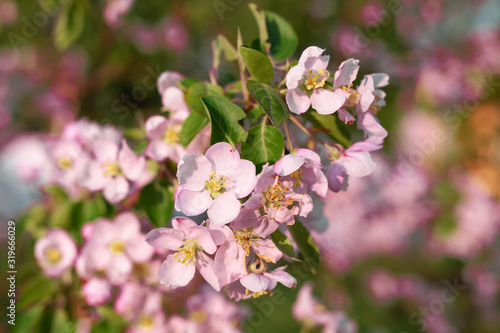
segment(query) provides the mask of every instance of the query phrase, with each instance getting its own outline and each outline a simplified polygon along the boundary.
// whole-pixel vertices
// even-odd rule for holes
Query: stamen
[[[317,73],[312,70],[309,70],[309,76],[305,78],[304,83],[305,86],[307,90],[317,89],[318,88],[322,88],[324,85],[327,79],[329,78],[330,74],[329,72],[323,69],[319,69]]]
[[[61,252],[58,250],[54,248],[50,248],[45,251],[45,255],[47,259],[50,263],[55,264],[59,262],[62,258]]]

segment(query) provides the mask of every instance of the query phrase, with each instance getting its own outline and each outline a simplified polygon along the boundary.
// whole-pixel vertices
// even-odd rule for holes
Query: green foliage
[[[284,149],[284,140],[283,136],[279,130],[272,126],[266,126],[264,121],[258,126],[254,127],[248,131],[248,138],[241,146],[242,158],[252,161],[257,166],[257,173],[261,170],[263,165],[267,162],[273,164],[282,156]]]
[[[141,208],[142,208],[152,223],[156,227],[166,227],[171,215],[174,206],[173,197],[173,189],[166,180],[162,180],[160,179],[144,187],[141,192],[139,200]]]
[[[278,249],[288,256],[293,258],[295,256],[295,252],[292,244],[290,240],[278,229],[272,234],[271,233],[271,238],[278,248]]]
[[[270,83],[274,76],[274,69],[269,57],[265,54],[250,48],[244,46],[240,46],[239,51],[249,72],[253,79],[259,82],[266,83]]]
[[[206,109],[210,116],[211,128],[211,135],[210,144],[212,145],[218,142],[229,142],[234,148],[236,143],[243,142],[247,139],[247,134],[238,122],[238,121],[246,117],[243,110],[224,97],[216,96],[208,96],[206,97],[202,97],[203,104],[205,105]]]
[[[247,88],[256,101],[260,104],[272,123],[276,127],[280,125],[282,121],[286,120],[289,116],[289,112],[287,107],[281,98],[277,93],[275,89],[267,85],[256,82],[257,81],[250,80],[247,84]]]
[[[85,22],[85,3],[81,0],[73,0],[72,2],[62,7],[57,18],[54,33],[54,42],[57,48],[61,50],[65,50],[69,47],[79,38],[83,31]]]
[[[346,147],[351,145],[350,139],[347,137],[346,130],[340,126],[346,126],[337,119],[339,118],[335,115],[322,115],[314,111],[308,111],[304,116],[315,125],[324,129],[329,136],[334,140]]]
[[[186,148],[189,144],[200,131],[208,125],[209,121],[206,117],[204,117],[197,113],[192,112],[183,123],[179,136],[181,144]]]
[[[219,86],[214,85],[207,83],[201,82],[197,82],[199,83],[192,84],[189,88],[186,95],[186,102],[189,107],[192,111],[196,112],[205,117],[208,117],[202,103],[201,98],[208,96],[223,96],[224,94],[223,89]]]
[[[298,38],[291,25],[284,19],[280,16],[270,11],[265,11],[266,25],[268,31],[271,47],[270,51],[275,61],[280,61],[292,56],[294,53],[298,45]]]
[[[315,275],[317,268],[320,259],[319,250],[317,245],[307,229],[303,225],[301,222],[296,219],[295,224],[288,227],[291,234],[300,251],[301,255],[299,259],[303,260],[303,265],[307,265],[307,268]]]

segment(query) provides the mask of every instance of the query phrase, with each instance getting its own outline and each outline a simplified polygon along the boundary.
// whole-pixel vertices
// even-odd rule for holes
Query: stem
[[[289,146],[290,153],[292,151],[294,147],[292,142],[288,127],[286,121],[287,120],[283,121],[283,124],[287,139]]]
[[[321,144],[326,147],[326,143],[312,134],[309,130],[302,125],[298,119],[291,115],[290,116],[290,120],[296,125],[306,134],[312,139],[316,142]]]

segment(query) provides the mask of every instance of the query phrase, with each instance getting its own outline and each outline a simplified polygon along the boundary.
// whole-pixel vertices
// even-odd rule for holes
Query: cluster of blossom
[[[157,278],[161,263],[160,258],[165,255],[165,251],[156,251],[145,242],[139,219],[132,212],[123,212],[111,220],[101,218],[82,226],[83,246],[78,250],[76,243],[67,232],[61,229],[50,229],[43,238],[38,240],[35,246],[35,257],[46,275],[55,278],[60,277],[74,267],[82,283],[82,290],[86,303],[91,306],[98,306],[113,302],[114,311],[126,319],[129,323],[127,332],[187,332],[211,332],[214,327],[223,328],[223,332],[240,332],[237,326],[246,313],[243,309],[228,301],[221,295],[205,288],[184,300],[188,314],[187,318],[177,314],[167,315],[163,305],[165,300],[182,297],[184,290],[176,295],[172,289],[160,285]],[[89,324],[88,332],[94,323],[100,318],[93,318]]]

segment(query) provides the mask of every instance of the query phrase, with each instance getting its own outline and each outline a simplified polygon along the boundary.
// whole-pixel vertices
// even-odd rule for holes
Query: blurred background
[[[500,0],[432,0],[308,0],[254,0],[260,8],[275,12],[290,22],[299,39],[295,60],[306,47],[313,45],[326,48],[333,69],[350,56],[360,60],[360,74],[383,72],[390,74],[390,85],[385,88],[387,105],[377,115],[389,133],[383,151],[376,153],[377,171],[367,178],[353,179],[347,192],[329,195],[318,220],[327,219],[329,227],[326,231],[313,227],[311,232],[324,256],[316,275],[314,293],[329,309],[345,311],[358,326],[358,332],[387,333],[433,332],[496,333],[500,324],[499,290],[500,244],[498,237],[500,219]],[[164,70],[173,70],[198,80],[207,80],[212,58],[211,42],[221,33],[235,44],[238,26],[247,44],[259,34],[247,0],[134,1],[130,0],[0,0],[0,218],[3,222],[17,217],[41,196],[37,185],[44,181],[44,156],[39,138],[59,135],[65,125],[81,117],[124,129],[133,128],[161,109],[161,98],[155,86],[156,79]],[[242,325],[249,332],[300,332],[300,325],[291,318],[291,310],[297,291],[278,287],[284,297],[278,304],[273,299],[242,302],[253,312]],[[230,65],[221,68],[222,81],[234,78],[238,71]],[[23,260],[32,260],[31,254],[20,255]]]

